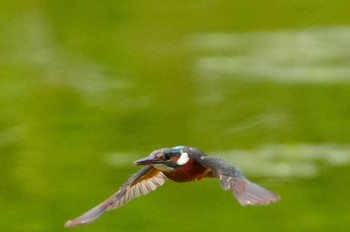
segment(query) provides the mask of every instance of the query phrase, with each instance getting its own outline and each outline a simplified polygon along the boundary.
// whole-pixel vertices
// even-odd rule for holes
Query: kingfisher
[[[220,158],[209,156],[196,148],[188,146],[178,146],[170,148],[163,148],[153,151],[148,157],[140,159],[134,162],[135,165],[141,165],[145,166],[132,176],[120,187],[118,191],[101,203],[75,219],[69,220],[64,224],[66,228],[89,224],[97,219],[107,211],[121,207],[131,200],[140,196],[145,195],[162,185],[169,179],[179,183],[188,182],[205,178],[216,178],[220,180],[221,186],[224,190],[230,190],[241,206],[254,205],[267,205],[278,201],[280,196],[250,181],[243,176],[241,172],[226,161]]]

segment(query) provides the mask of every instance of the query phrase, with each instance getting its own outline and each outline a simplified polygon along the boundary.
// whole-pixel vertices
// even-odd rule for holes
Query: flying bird
[[[135,198],[149,193],[165,183],[167,179],[182,183],[197,180],[204,178],[218,178],[223,189],[232,191],[237,200],[242,206],[253,205],[267,205],[278,201],[281,198],[276,194],[256,184],[251,182],[243,176],[241,172],[226,161],[222,159],[209,156],[194,147],[184,146],[178,146],[171,148],[162,148],[154,151],[147,157],[134,162],[135,165],[141,165],[145,166],[132,176],[121,186],[117,192],[95,207],[80,216],[65,223],[66,228],[89,224],[94,221],[107,211],[123,206],[131,200]]]

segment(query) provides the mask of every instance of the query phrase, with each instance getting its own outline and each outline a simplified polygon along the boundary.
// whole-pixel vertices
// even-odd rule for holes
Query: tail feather
[[[276,194],[256,184],[251,182],[243,177],[236,177],[220,176],[222,186],[225,190],[230,189],[238,201],[242,206],[253,205],[267,205],[278,201],[281,198]]]

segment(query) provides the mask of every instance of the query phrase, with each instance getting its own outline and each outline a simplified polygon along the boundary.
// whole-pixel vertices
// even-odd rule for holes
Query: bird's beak
[[[150,157],[143,158],[135,161],[134,164],[137,165],[150,165],[162,163],[163,161],[155,156],[148,156]]]

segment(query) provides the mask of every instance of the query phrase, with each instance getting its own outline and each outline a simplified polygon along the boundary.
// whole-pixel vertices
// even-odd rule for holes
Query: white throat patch
[[[184,152],[181,152],[181,156],[180,157],[177,161],[178,166],[179,165],[183,165],[186,164],[189,160],[188,153]]]

